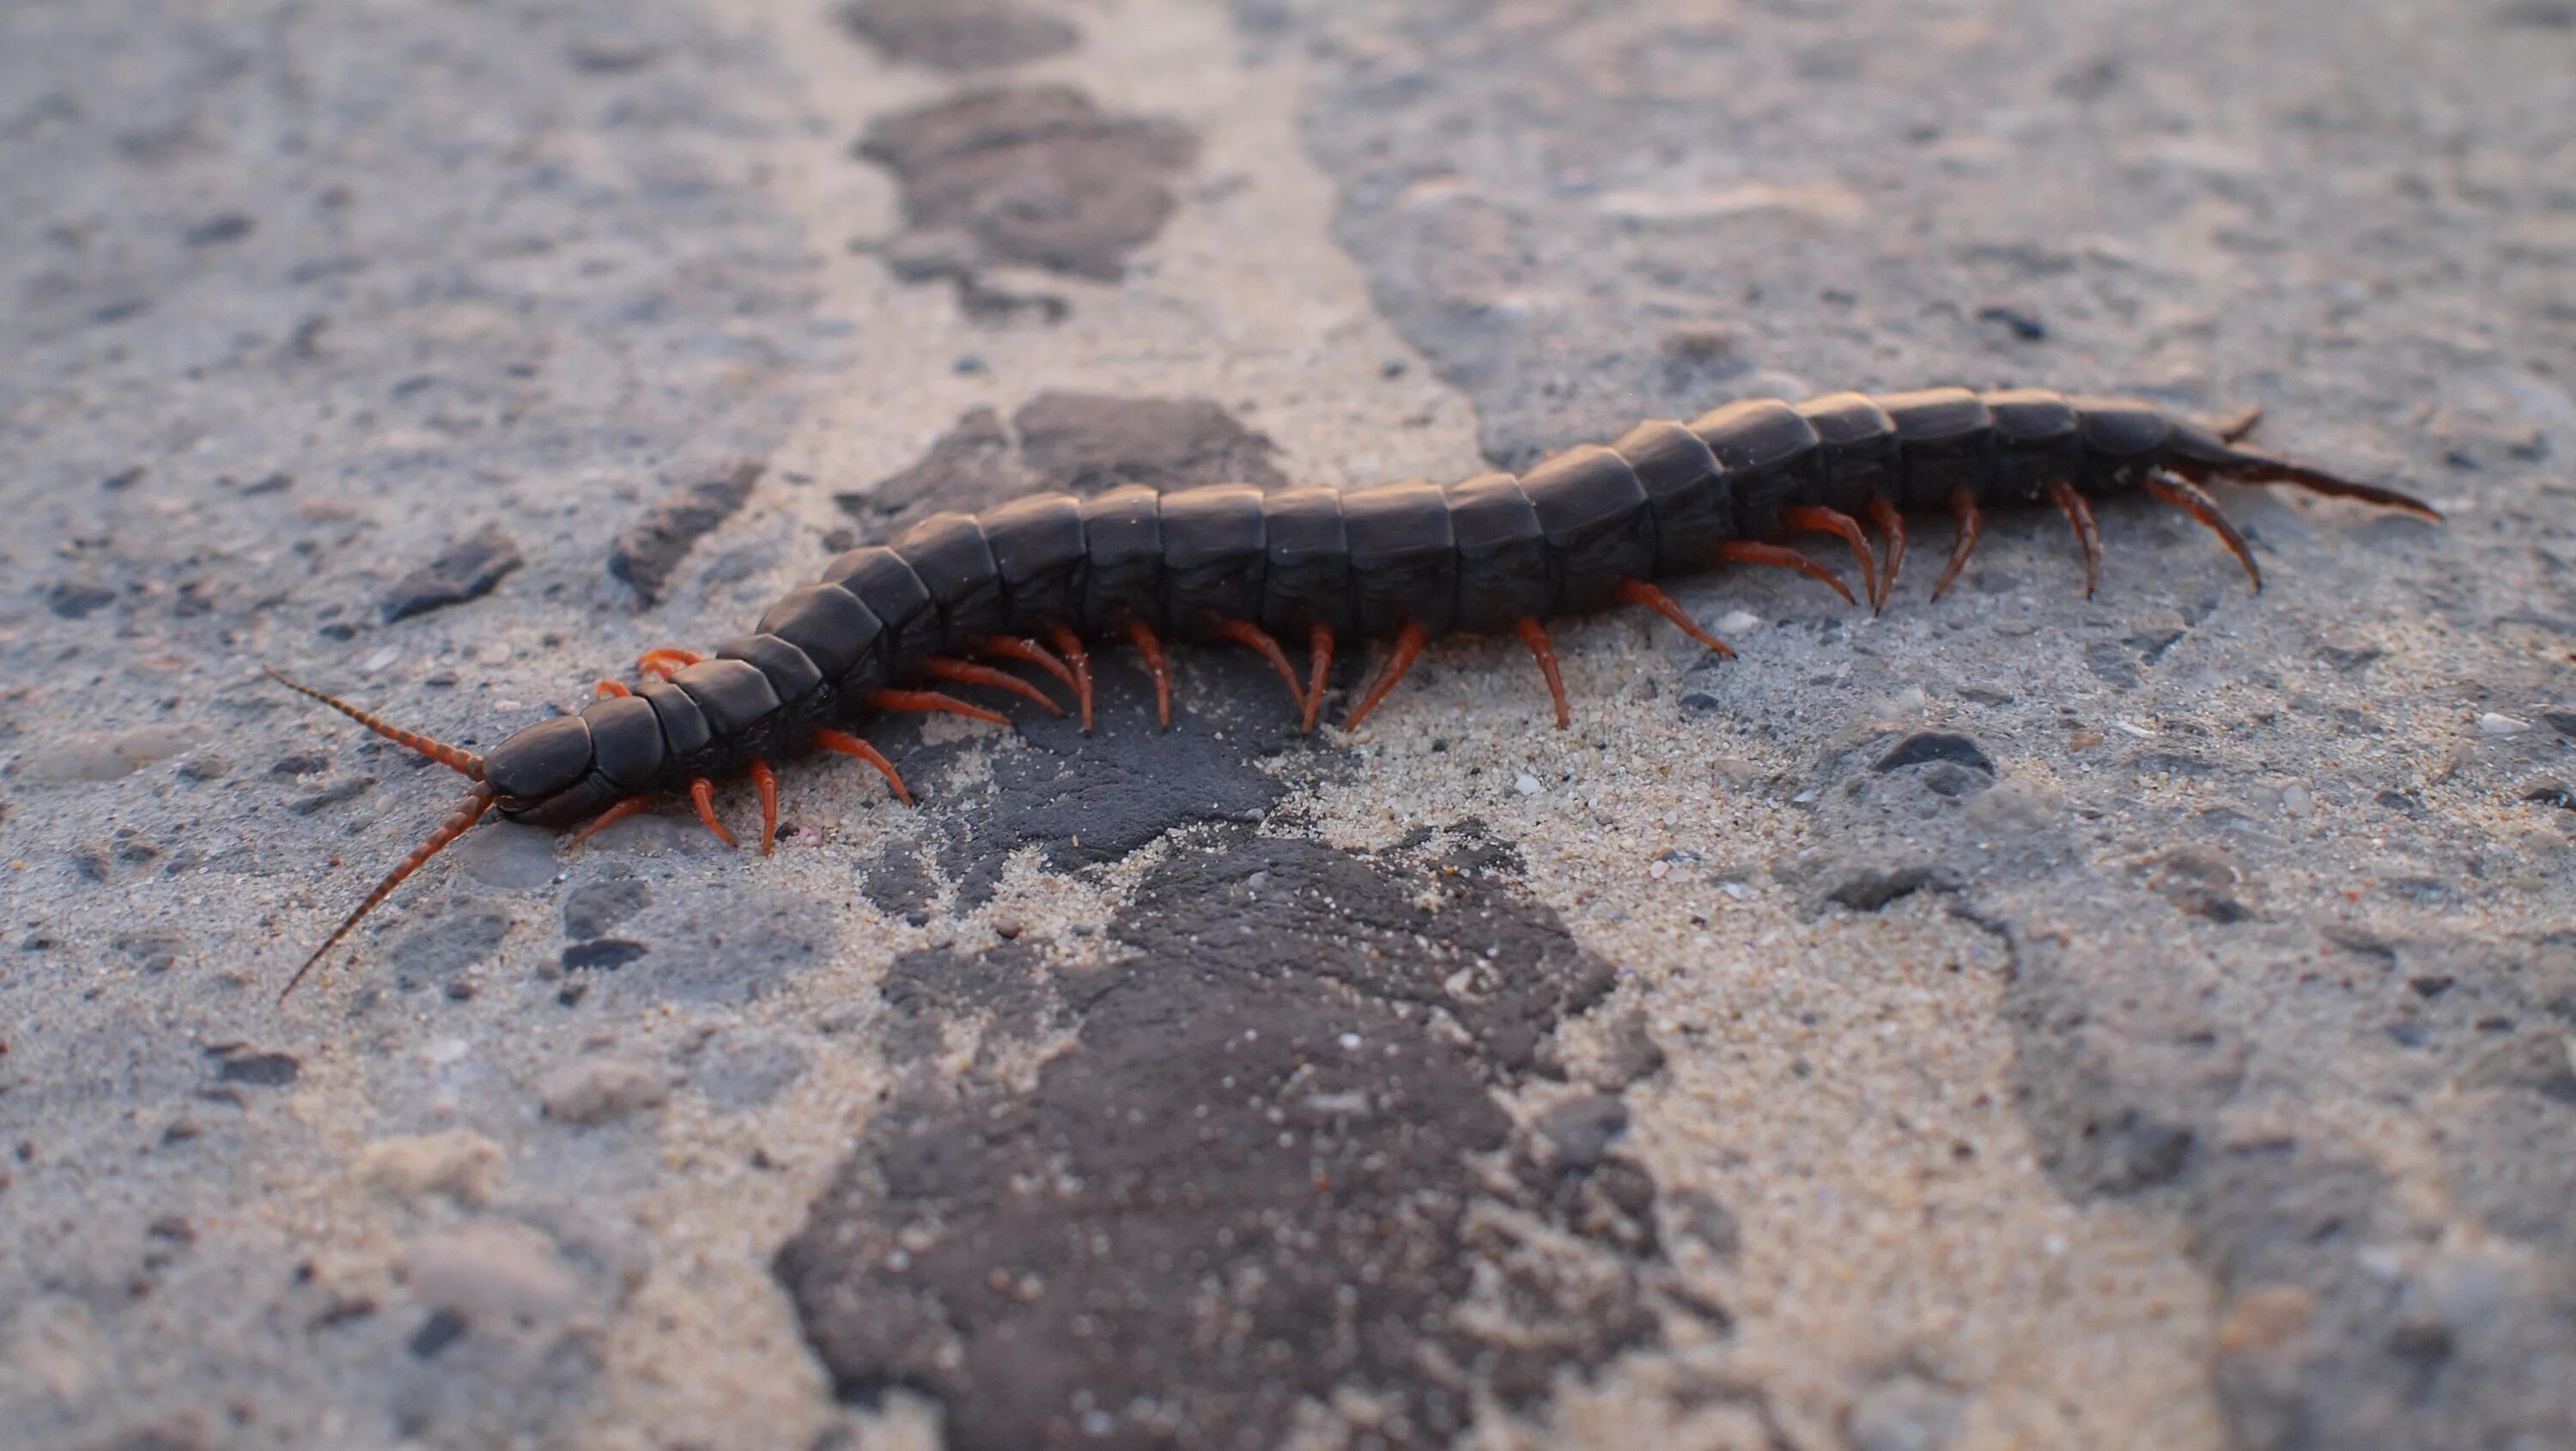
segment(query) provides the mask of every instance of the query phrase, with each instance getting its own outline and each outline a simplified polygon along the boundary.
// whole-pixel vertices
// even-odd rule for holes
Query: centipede
[[[1930,598],[1949,590],[1978,546],[1988,510],[2054,505],[2072,527],[2088,598],[2098,589],[2104,548],[2092,501],[2137,495],[2183,511],[2217,535],[2260,593],[2261,566],[2205,484],[2284,485],[2440,520],[2426,501],[2245,446],[2252,423],[2206,428],[2139,401],[2028,389],[1988,392],[1943,388],[1873,397],[1850,391],[1794,402],[1743,399],[1688,421],[1643,421],[1608,443],[1564,450],[1519,475],[1490,471],[1443,485],[1415,478],[1353,489],[1219,484],[1161,493],[1143,486],[1027,496],[983,513],[934,513],[887,543],[848,550],[711,653],[663,646],[637,660],[635,685],[603,679],[584,708],[518,729],[482,755],[436,740],[270,669],[276,680],[468,779],[466,796],[352,908],[280,992],[283,999],[412,875],[488,816],[572,833],[567,849],[625,817],[682,799],[727,847],[739,844],[715,810],[718,783],[748,778],[760,803],[760,852],[770,853],[778,831],[778,762],[829,752],[864,760],[906,806],[914,798],[894,763],[859,732],[892,713],[936,711],[1007,726],[1008,718],[953,691],[998,690],[1062,716],[1065,689],[1086,733],[1093,722],[1092,646],[1113,642],[1135,649],[1153,686],[1159,727],[1171,728],[1171,643],[1250,648],[1278,672],[1304,732],[1316,728],[1337,650],[1384,644],[1386,656],[1341,723],[1353,730],[1380,708],[1430,643],[1446,635],[1517,635],[1531,654],[1562,729],[1574,719],[1547,624],[1625,606],[1649,609],[1719,656],[1735,653],[1660,586],[1730,566],[1792,569],[1875,613],[1889,604],[1907,554],[1907,515],[1947,511],[1952,543]],[[1848,547],[1862,592],[1791,540],[1835,536]],[[1281,641],[1303,642],[1302,673]]]

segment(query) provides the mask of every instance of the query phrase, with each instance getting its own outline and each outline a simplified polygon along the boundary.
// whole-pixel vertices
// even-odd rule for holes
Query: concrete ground
[[[55,2],[0,9],[0,743],[0,1424],[10,1447],[1857,1447],[2566,1447],[2576,1438],[2576,381],[2576,13],[2561,3],[1649,0],[1626,4],[911,0]],[[730,853],[679,817],[631,820],[569,856],[536,831],[487,826],[422,873],[296,996],[276,994],[333,922],[454,803],[455,782],[265,681],[271,663],[468,746],[570,706],[645,647],[721,639],[847,544],[1038,487],[1450,478],[1735,397],[1944,383],[2128,391],[2201,418],[2263,407],[2265,443],[2436,499],[2442,527],[2316,499],[2230,492],[2266,590],[2178,514],[2107,506],[2105,584],[2088,602],[2061,520],[1999,515],[1958,591],[1926,599],[1949,529],[1932,519],[1883,619],[1783,572],[1729,573],[1676,591],[1741,657],[1721,663],[1662,623],[1622,615],[1558,631],[1577,721],[1561,733],[1516,642],[1444,644],[1363,732],[1297,736],[1277,681],[1247,657],[1186,651],[1169,735],[1125,652],[1104,651],[1101,728],[904,721],[877,733],[923,800],[905,811],[855,762],[791,770],[778,855]]]

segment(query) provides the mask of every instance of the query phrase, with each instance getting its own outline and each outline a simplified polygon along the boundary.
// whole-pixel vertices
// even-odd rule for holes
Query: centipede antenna
[[[384,877],[301,966],[278,996],[281,1004],[313,969],[406,879],[475,824],[493,804],[497,794],[489,785],[478,783],[465,799],[411,854]]]
[[[482,756],[439,741],[427,735],[402,728],[330,694],[292,679],[273,667],[263,667],[268,676],[291,689],[343,714],[374,732],[406,748],[457,771],[473,781],[483,781],[484,762]]]

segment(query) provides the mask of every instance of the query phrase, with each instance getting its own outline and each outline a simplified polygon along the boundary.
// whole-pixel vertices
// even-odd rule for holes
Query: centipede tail
[[[1089,497],[1041,493],[982,514],[936,513],[887,543],[848,550],[711,654],[665,645],[638,658],[634,685],[602,680],[582,710],[518,730],[485,756],[451,746],[273,672],[280,682],[476,783],[467,800],[368,894],[295,975],[290,990],[404,880],[487,814],[574,831],[573,843],[658,802],[681,797],[713,835],[736,844],[715,811],[718,782],[748,776],[761,802],[761,851],[772,851],[778,828],[777,764],[817,750],[864,759],[907,806],[914,798],[890,759],[855,732],[888,712],[935,712],[1007,728],[1007,716],[939,689],[997,690],[1058,715],[1066,708],[1041,684],[985,662],[1025,665],[1073,691],[1083,731],[1095,726],[1090,644],[1113,639],[1133,646],[1153,683],[1157,727],[1173,724],[1168,645],[1227,642],[1259,653],[1284,684],[1302,730],[1314,729],[1338,652],[1384,640],[1389,655],[1344,719],[1350,729],[1373,717],[1431,642],[1449,634],[1517,634],[1539,666],[1560,729],[1573,718],[1547,621],[1631,604],[1651,609],[1722,658],[1734,653],[1664,588],[1678,578],[1741,565],[1793,570],[1878,613],[1892,600],[1906,555],[1909,511],[1946,510],[1956,533],[1931,598],[1946,596],[1979,544],[1988,510],[2055,506],[2077,538],[2088,597],[2101,587],[2102,546],[2093,500],[2140,495],[2182,509],[2221,537],[2259,591],[2263,576],[2250,546],[2203,484],[2275,485],[2440,518],[2423,500],[2243,446],[2252,415],[2214,432],[2132,401],[2027,390],[1938,390],[1736,401],[1689,420],[1644,421],[1605,445],[1570,448],[1517,475],[1489,471],[1447,485],[1412,479],[1363,488],[1211,486],[1165,493],[1130,485]],[[1842,539],[1860,574],[1862,594],[1787,541],[1814,532]],[[1305,642],[1302,678],[1280,641]]]

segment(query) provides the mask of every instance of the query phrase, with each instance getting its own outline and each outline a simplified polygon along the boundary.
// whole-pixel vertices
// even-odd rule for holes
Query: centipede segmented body
[[[1857,602],[1835,572],[1782,542],[1805,533],[1833,533],[1848,542],[1873,609],[1885,607],[1904,561],[1906,512],[1945,508],[1955,519],[1954,543],[1932,597],[1949,588],[1975,547],[1988,508],[2052,502],[2072,524],[2092,594],[2102,550],[2088,499],[2138,491],[2183,509],[2218,534],[2261,589],[2253,553],[2201,483],[2286,484],[2439,518],[2423,501],[2266,454],[2132,400],[1941,389],[1874,398],[1844,392],[1794,404],[1759,399],[1729,404],[1690,422],[1642,422],[1612,442],[1559,453],[1520,477],[1494,471],[1442,486],[1416,479],[1351,490],[1220,485],[1162,494],[1132,486],[1089,497],[1041,493],[980,515],[934,514],[888,545],[850,550],[707,658],[672,648],[646,654],[635,689],[609,680],[584,710],[520,729],[483,757],[399,728],[310,687],[284,682],[471,779],[468,797],[352,911],[295,976],[298,982],[408,876],[493,809],[511,821],[590,832],[672,796],[687,795],[707,828],[732,845],[712,806],[716,780],[748,774],[762,800],[762,851],[769,851],[778,813],[773,761],[819,749],[866,759],[904,802],[912,798],[891,762],[853,732],[883,711],[945,711],[1003,724],[1005,718],[936,688],[969,685],[1008,690],[1062,713],[1047,691],[991,662],[1022,661],[1070,688],[1088,730],[1093,697],[1086,642],[1121,639],[1137,648],[1155,684],[1160,722],[1171,723],[1166,638],[1254,647],[1279,671],[1307,729],[1316,723],[1334,650],[1353,639],[1390,642],[1391,654],[1345,720],[1352,727],[1376,710],[1428,642],[1447,633],[1518,634],[1533,652],[1563,728],[1572,718],[1544,622],[1630,603],[1653,609],[1713,651],[1733,654],[1654,583],[1732,563],[1795,568]],[[1303,641],[1309,667],[1301,678],[1279,640]],[[1874,555],[1864,521],[1886,541]]]

